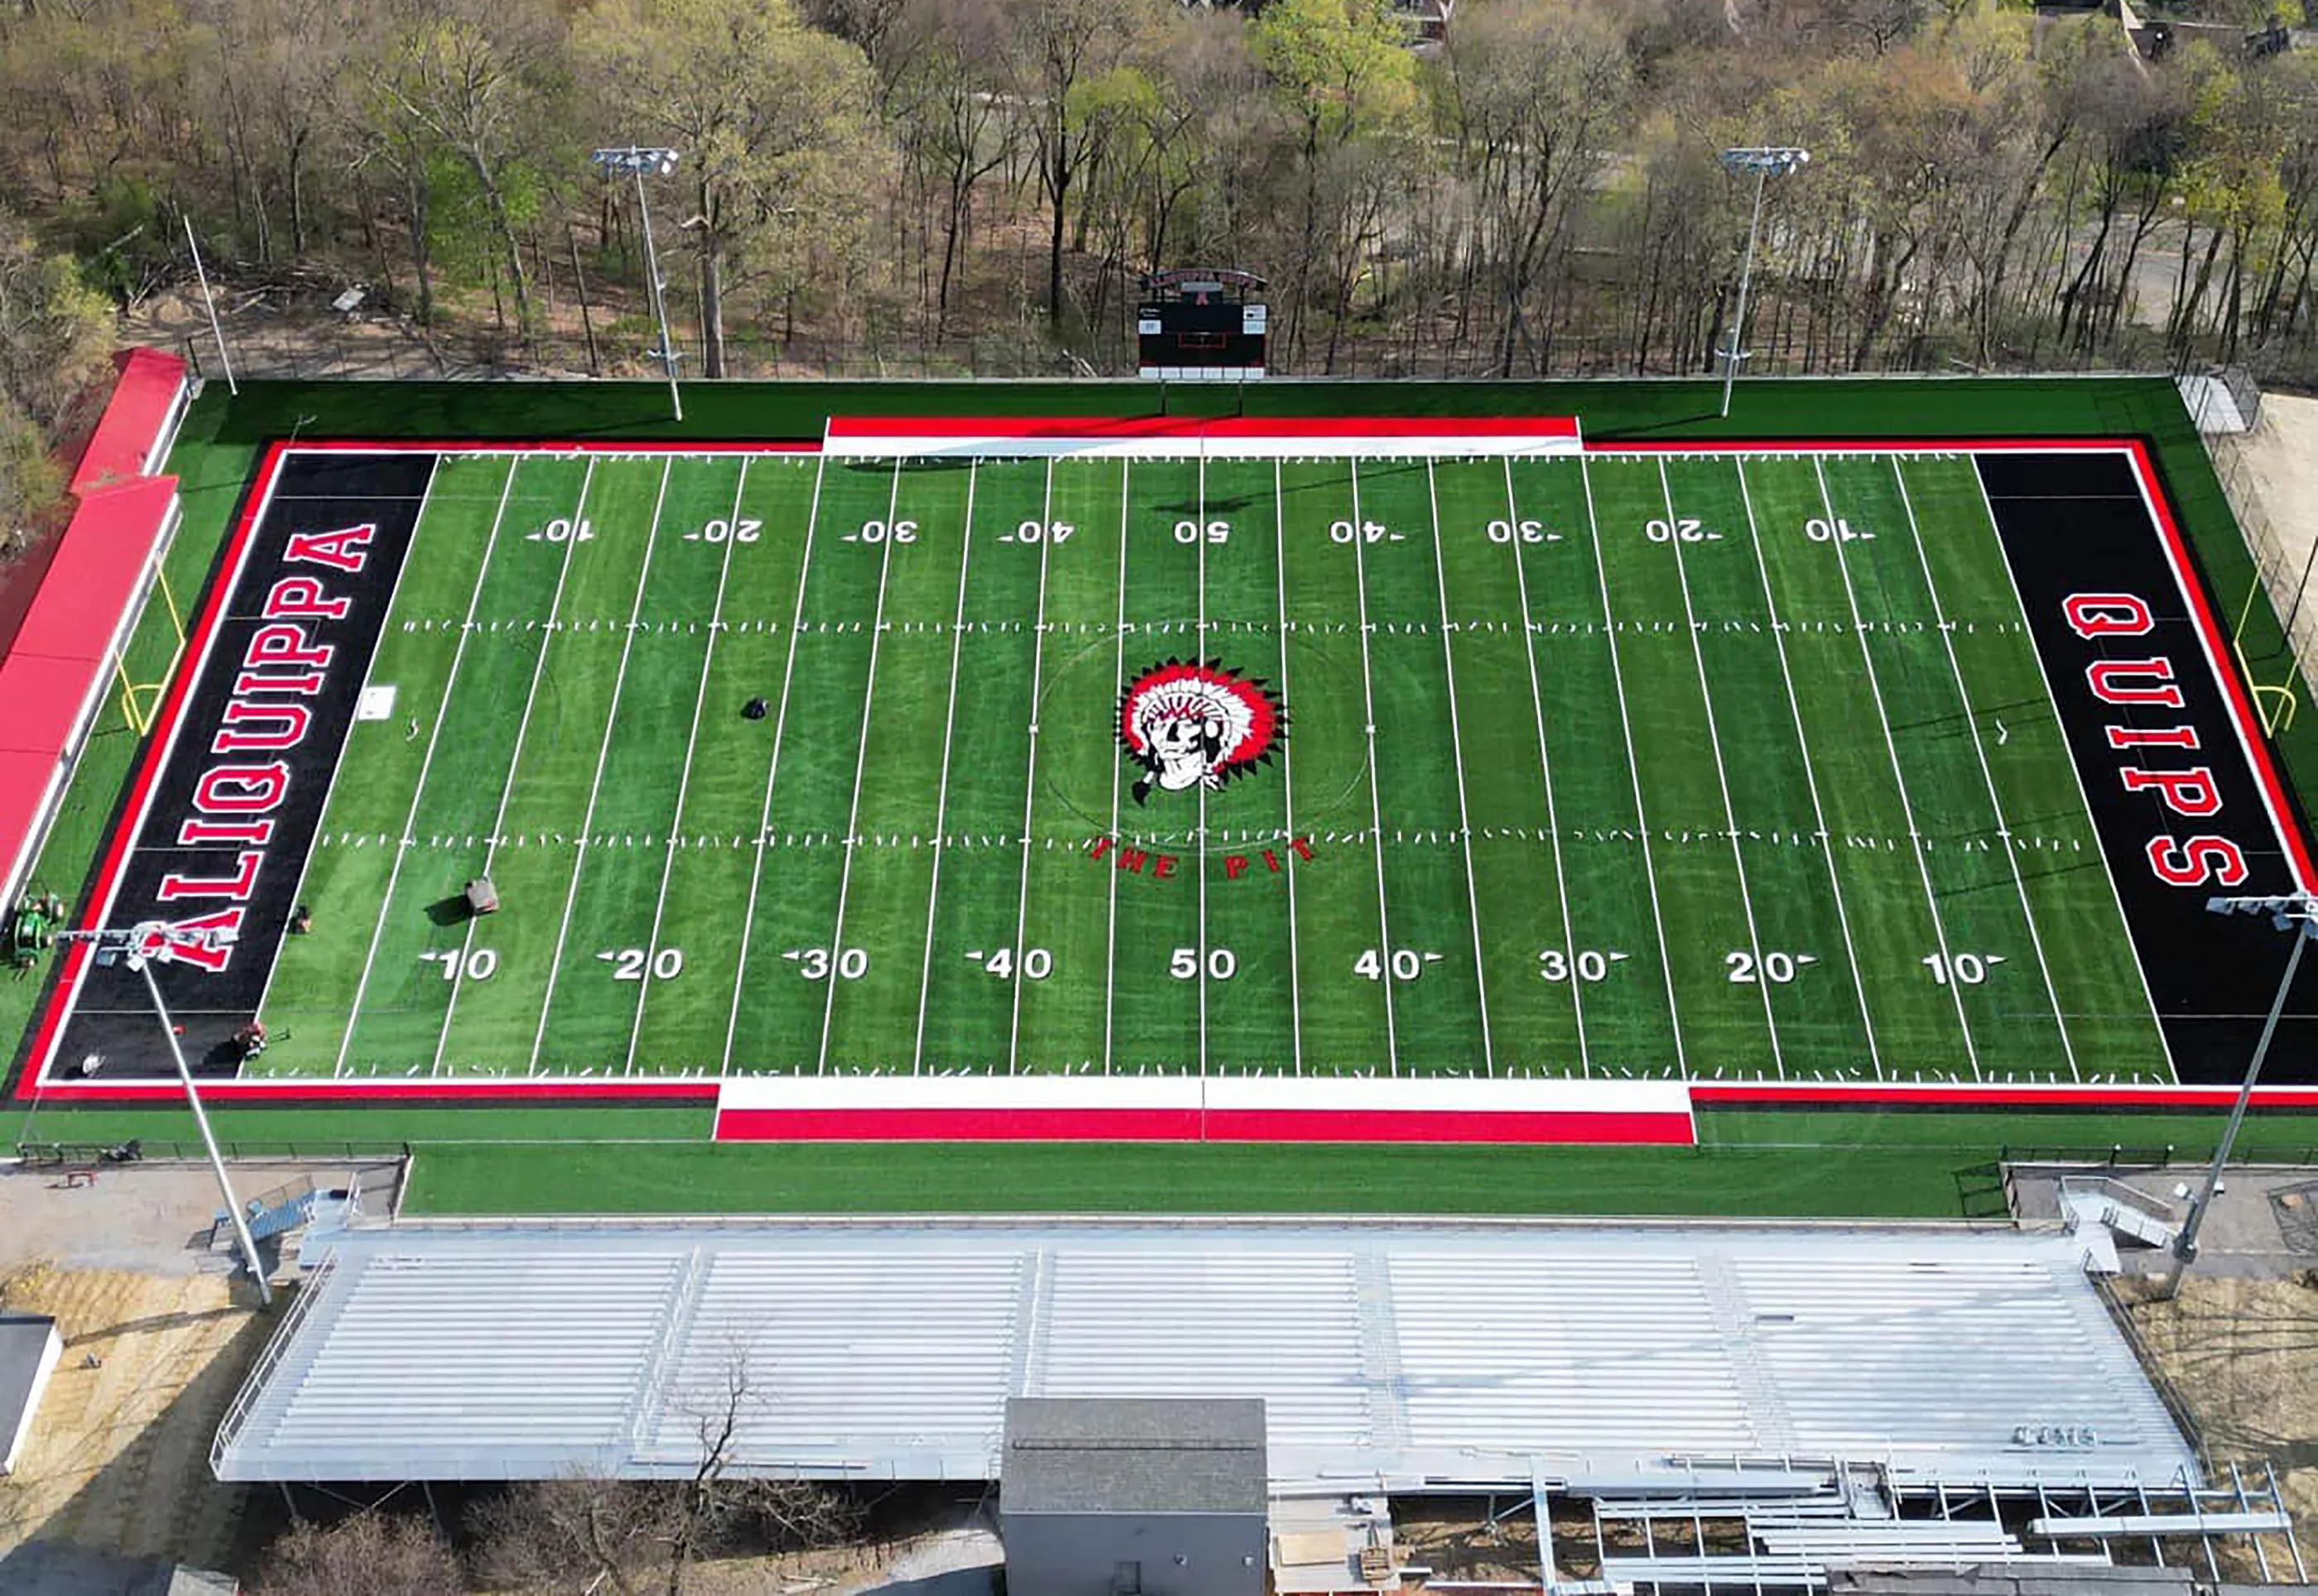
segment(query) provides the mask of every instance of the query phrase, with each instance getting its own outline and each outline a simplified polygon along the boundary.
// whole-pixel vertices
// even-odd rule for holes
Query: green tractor
[[[30,971],[42,955],[55,946],[56,934],[64,925],[67,909],[61,898],[54,893],[30,892],[21,899],[8,919],[8,958],[18,972]]]

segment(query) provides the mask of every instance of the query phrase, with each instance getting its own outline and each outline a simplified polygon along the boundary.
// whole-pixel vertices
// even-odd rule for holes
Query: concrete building
[[[13,1473],[28,1436],[42,1392],[61,1354],[62,1342],[53,1320],[46,1316],[0,1313],[0,1475]]]

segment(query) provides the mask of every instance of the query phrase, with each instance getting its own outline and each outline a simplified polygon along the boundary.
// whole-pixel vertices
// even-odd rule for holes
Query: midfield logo
[[[1153,789],[1181,793],[1200,787],[1214,791],[1270,762],[1285,736],[1288,716],[1280,697],[1268,683],[1225,668],[1219,661],[1186,662],[1172,659],[1133,677],[1122,690],[1118,736],[1129,757],[1143,773],[1131,788],[1137,805],[1145,804]]]

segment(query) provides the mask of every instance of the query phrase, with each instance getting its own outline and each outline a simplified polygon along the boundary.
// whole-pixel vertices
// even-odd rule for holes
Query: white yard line
[[[1051,539],[1054,462],[1050,456],[1046,462],[1038,572],[1036,624],[1032,632],[1033,674],[1030,687],[1026,785],[1021,828],[1022,866],[1018,904],[1017,928],[1012,947],[1011,1013],[1010,1026],[1009,1075],[1019,1073],[1020,1021],[1028,901],[1032,864],[1031,819],[1035,801],[1044,646],[1047,630],[1045,610]]]
[[[1290,961],[1291,1036],[1295,1071],[1299,1076],[1304,1072],[1300,1023],[1300,949],[1298,940],[1294,808],[1292,776],[1294,745],[1292,738],[1283,738],[1281,748],[1284,829],[1289,847],[1285,865]],[[1285,508],[1280,462],[1274,458],[1274,510],[1277,567],[1278,637],[1280,650],[1280,702],[1290,705],[1289,667],[1289,637],[1285,600],[1287,552],[1284,532]]]
[[[1755,558],[1782,669],[1782,679],[1796,734],[1812,806],[1817,838],[1821,847],[1867,1039],[1872,1066],[1878,1080],[1883,1079],[1876,1028],[1865,994],[1863,975],[1834,859],[1831,834],[1828,827],[1784,641],[1784,628],[1769,578],[1749,489],[1746,480],[1743,455],[1735,458]]]
[[[623,641],[615,685],[584,811],[564,904],[558,921],[557,935],[533,1043],[526,1063],[526,1074],[535,1074],[559,975],[610,747],[614,740],[628,663],[632,655],[674,458],[663,462],[663,472],[647,535],[647,545]],[[484,874],[489,874],[489,865],[511,799],[524,744],[523,733],[518,732],[516,761],[511,764],[487,849]],[[436,1064],[439,1070],[466,964],[463,957],[438,1043]],[[527,726],[549,649],[544,645],[535,667],[531,697],[526,700],[524,723]],[[467,944],[472,946],[474,920],[468,921]]]
[[[805,528],[804,549],[801,557],[768,770],[756,837],[750,891],[745,907],[720,1073],[731,1075],[732,1045],[746,975],[748,954],[762,875],[762,865],[797,650],[801,638],[801,622],[817,524],[819,501],[827,470],[827,455],[816,459],[814,482]]]
[[[415,842],[412,829],[424,796],[427,780],[473,625],[516,477],[522,461],[512,459],[492,522],[484,551],[432,726],[386,886],[381,896],[377,916],[334,1065],[333,1079],[342,1075],[403,864]],[[585,502],[586,480],[583,477],[581,502]]]
[[[1124,686],[1128,551],[1132,460],[1121,461],[1121,491],[1117,591],[1115,678]],[[1115,859],[1110,872],[1106,962],[1103,1073],[1109,1074],[1113,1065],[1119,874]],[[1110,804],[1110,834],[1113,848],[1119,847],[1123,750],[1114,749]],[[1114,722],[1119,712],[1114,707]]]
[[[969,461],[968,489],[966,501],[961,560],[953,625],[953,650],[948,693],[931,869],[912,1062],[912,1074],[922,1073],[926,1023],[930,990],[930,973],[944,843],[962,645],[965,633],[964,617],[973,539],[973,512],[980,460]]]
[[[879,581],[873,612],[870,650],[860,714],[861,730],[843,847],[840,887],[830,947],[823,1021],[815,1074],[826,1074],[835,1000],[842,977],[839,969],[844,950],[843,933],[852,865],[864,846],[858,832],[860,801],[872,725],[876,668],[884,627],[884,607],[890,578],[902,462],[895,459],[886,525],[887,532],[880,545]]]
[[[650,934],[645,947],[647,961],[640,978],[637,1005],[623,1072],[633,1075],[649,995],[655,981],[652,962],[659,950],[668,892],[684,819],[684,807],[706,696],[733,551],[736,546],[750,456],[742,455],[727,528],[694,711],[670,826]]]
[[[1584,983],[1577,967],[1579,950],[1570,910],[1568,882],[1564,865],[1555,791],[1542,708],[1542,695],[1538,669],[1520,533],[1521,519],[1511,466],[1513,458],[1508,453],[1503,461],[1509,519],[1515,532],[1512,548],[1520,600],[1523,647],[1530,681],[1534,724],[1537,735],[1551,852],[1580,1056],[1581,1074],[1590,1078],[1590,1054],[1586,1030],[1582,990]]]
[[[1785,1073],[1777,1022],[1770,998],[1772,981],[1763,964],[1763,951],[1747,872],[1729,784],[1711,686],[1703,661],[1703,641],[1689,589],[1679,528],[1664,456],[1657,462],[1667,525],[1678,532],[1671,541],[1701,693],[1708,723],[1709,738],[1738,883],[1756,980],[1769,1035],[1774,1069],[1783,1080]]]
[[[1465,780],[1449,614],[1434,462],[1429,457],[1425,462],[1432,523],[1431,531],[1442,627],[1441,639],[1447,690],[1447,706],[1459,804],[1460,836],[1468,883],[1468,896],[1485,1068],[1489,1076],[1495,1075],[1494,1044],[1488,1012],[1478,895],[1473,865],[1469,810]],[[1394,977],[1388,969],[1383,973],[1388,982]]]
[[[1208,962],[1209,956],[1207,864],[1208,789],[1204,778],[1198,788],[1194,864],[1197,874],[1198,1023],[1199,1075],[1203,1081],[1208,1073]],[[1207,517],[1205,505],[1206,444],[1203,437],[1196,467],[1197,476],[1196,601],[1195,661],[1203,667],[1208,662],[1206,583]]]
[[[1944,921],[1928,871],[1923,838],[1917,823],[1877,672],[1844,551],[1844,539],[1831,538],[1862,655],[1919,873],[1944,967],[1953,973],[1954,968]],[[1952,979],[1946,982],[1962,1027],[1966,1053],[1976,1081],[1983,1078],[1959,984]],[[1837,520],[1825,479],[1823,459],[1814,456],[1813,463],[1824,515],[1832,527]]]
[[[1398,1075],[1397,1022],[1390,976],[1392,950],[1387,907],[1379,774],[1376,755],[1376,731],[1370,648],[1373,623],[1367,619],[1363,520],[1360,506],[1357,459],[1348,461],[1358,601],[1363,689],[1365,744],[1370,792],[1379,924],[1379,962],[1384,973],[1383,986],[1389,1071],[1394,1077]]]
[[[392,583],[369,660],[366,664],[362,686],[367,686],[380,651],[383,649],[405,576],[414,562],[419,529],[424,524],[425,510],[445,455],[439,452],[435,457],[404,554]],[[302,899],[314,858],[325,831],[329,811],[354,736],[354,723],[350,721],[344,733],[317,817],[315,835],[299,868],[299,874],[289,901],[293,907]],[[282,962],[278,955],[269,965],[254,1013],[261,1018],[265,1012],[273,984]]]
[[[1616,629],[1607,589],[1606,567],[1590,484],[1590,466],[1582,453],[1579,462],[1591,543],[1593,547],[1604,624],[1613,667],[1613,689],[1617,701],[1649,888],[1658,939],[1678,1075],[1686,1079],[1688,1072],[1678,1006],[1675,995],[1671,964],[1649,838],[1649,826],[1642,795],[1623,681]]]

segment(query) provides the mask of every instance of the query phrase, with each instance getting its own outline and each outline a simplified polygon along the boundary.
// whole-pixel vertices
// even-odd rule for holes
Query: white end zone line
[[[1353,544],[1358,595],[1364,713],[1365,754],[1370,790],[1379,923],[1379,960],[1387,978],[1382,982],[1390,1072],[1396,1077],[1399,1074],[1395,1005],[1390,977],[1393,952],[1387,902],[1380,806],[1379,774],[1376,756],[1376,730],[1370,648],[1371,625],[1368,618],[1363,540],[1356,534]],[[1363,524],[1359,495],[1358,462],[1349,462],[1352,522],[1356,530]]]
[[[953,641],[932,849],[932,858],[912,1068],[913,1077],[923,1072],[925,1030],[930,991],[930,974],[945,838],[948,794],[953,748],[959,670],[965,631],[964,617],[973,542],[973,516],[980,462],[970,461],[964,515],[961,557],[953,626]]]
[[[1495,1076],[1494,1042],[1487,1006],[1487,986],[1471,844],[1472,832],[1465,779],[1448,602],[1434,463],[1428,458],[1426,465],[1431,536],[1442,631],[1441,637],[1453,767],[1456,774],[1460,844],[1467,879],[1469,912],[1475,960],[1475,979],[1486,1073]],[[1387,982],[1395,978],[1388,967],[1381,974]]]

